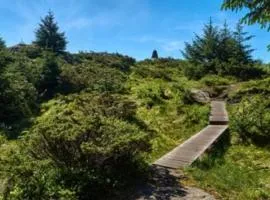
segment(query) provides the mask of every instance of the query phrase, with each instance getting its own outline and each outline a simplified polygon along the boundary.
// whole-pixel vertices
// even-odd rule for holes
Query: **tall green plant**
[[[63,52],[66,48],[67,42],[64,32],[59,32],[59,28],[57,23],[55,21],[54,13],[50,12],[44,17],[46,18],[41,19],[41,23],[39,24],[39,28],[35,31],[36,39],[34,42],[37,45],[45,49],[50,50],[54,52],[59,53]]]
[[[240,63],[248,64],[253,62],[251,53],[254,51],[249,44],[246,44],[247,42],[251,40],[254,36],[250,35],[249,36],[247,31],[246,33],[243,29],[243,27],[240,22],[236,25],[236,29],[233,34],[234,34],[234,39],[236,43],[235,50],[234,58]]]

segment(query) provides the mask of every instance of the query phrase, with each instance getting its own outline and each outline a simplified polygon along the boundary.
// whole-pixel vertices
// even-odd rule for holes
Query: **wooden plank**
[[[212,101],[211,104],[211,111],[209,119],[209,124],[216,125],[224,125],[228,124],[229,120],[224,101]]]
[[[219,125],[220,126],[212,125],[208,125],[207,127],[194,136],[193,136],[185,142],[168,153],[162,157],[153,164],[157,165],[172,168],[178,168],[186,166],[191,164],[207,150],[228,127],[227,125],[223,126]],[[205,136],[209,138],[207,139],[202,142],[201,139],[205,138]],[[213,134],[211,136],[210,138],[208,134],[209,132]]]
[[[196,134],[191,137],[182,144],[178,146],[172,150],[156,161],[155,160],[154,165],[157,165],[165,167],[174,169],[187,166],[191,164],[207,150],[225,131],[228,127],[228,117],[227,112],[225,108],[225,103],[221,101],[212,101],[211,104],[211,116],[209,117],[209,121],[210,125],[209,125]]]

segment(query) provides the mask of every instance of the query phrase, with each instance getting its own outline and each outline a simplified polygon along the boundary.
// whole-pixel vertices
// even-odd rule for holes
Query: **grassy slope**
[[[139,63],[134,71],[130,76],[128,84],[131,90],[130,98],[136,101],[138,105],[137,115],[139,119],[143,120],[148,126],[151,129],[156,133],[154,138],[152,141],[152,145],[153,151],[148,157],[149,162],[153,161],[161,156],[182,142],[195,133],[207,124],[208,119],[209,105],[191,104],[186,104],[182,101],[185,97],[185,91],[186,91],[192,88],[199,88],[203,86],[199,82],[187,80],[183,75],[181,70],[181,66],[175,66],[174,68],[172,62],[169,67],[162,63],[152,62],[150,63]],[[144,74],[140,73],[142,70]]]
[[[188,177],[187,184],[195,185],[213,193],[222,199],[256,200],[261,199],[270,199],[270,149],[266,147],[263,148],[252,145],[244,145],[243,143],[239,142],[238,133],[230,133],[231,137],[227,142],[227,144],[224,144],[224,138],[209,155],[205,156],[201,161],[195,163],[193,167],[187,169],[186,173]],[[256,85],[254,80],[249,83],[243,83],[243,91],[246,91],[246,88],[250,88],[253,92],[251,85]],[[229,105],[229,112],[236,108],[237,104]],[[260,88],[264,81],[261,81],[256,88]],[[244,93],[240,91],[238,94]],[[247,93],[243,94],[247,96]],[[235,92],[236,97],[237,92]]]

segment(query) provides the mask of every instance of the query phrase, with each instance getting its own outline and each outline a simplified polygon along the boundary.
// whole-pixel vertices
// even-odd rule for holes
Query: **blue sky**
[[[181,57],[181,51],[184,47],[184,42],[190,42],[195,33],[201,33],[202,26],[209,20],[210,16],[217,25],[222,25],[225,19],[233,27],[244,13],[235,13],[228,11],[220,11],[220,7],[222,0],[118,0],[8,0],[0,0],[0,36],[4,38],[8,46],[13,45],[22,41],[28,43],[34,40],[34,31],[37,27],[39,21],[50,9],[54,12],[61,30],[65,32],[69,42],[67,49],[72,52],[77,52],[78,50],[91,51],[100,51],[117,52],[134,57],[139,60],[151,56],[152,50],[157,49],[160,56],[165,57],[169,56],[177,58]],[[258,25],[246,26],[246,30],[251,34],[257,36],[250,42],[255,49],[254,58],[261,59],[266,62],[270,62],[270,52],[268,52],[266,46],[270,42],[269,37],[270,33],[265,30],[261,30]]]

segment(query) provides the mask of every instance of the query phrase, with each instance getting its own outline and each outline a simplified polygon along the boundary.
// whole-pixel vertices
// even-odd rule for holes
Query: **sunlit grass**
[[[215,191],[215,194],[222,199],[254,200],[265,199],[270,199],[270,151],[253,146],[234,145],[225,153],[224,158],[220,157],[213,158],[205,157],[200,163],[196,163],[194,167],[189,168],[185,171],[189,176],[194,184],[208,191]],[[210,163],[210,165],[202,164],[203,162]]]
[[[189,104],[185,104],[183,100],[186,90],[193,88],[198,88],[202,87],[202,84],[196,81],[191,81],[184,77],[182,75],[181,71],[177,68],[167,68],[165,69],[170,75],[171,80],[165,80],[162,78],[155,78],[162,75],[153,74],[151,69],[157,67],[154,65],[149,65],[148,68],[149,72],[144,72],[144,77],[138,75],[140,68],[136,69],[137,73],[132,73],[127,84],[131,91],[130,98],[137,102],[138,107],[137,112],[137,117],[146,123],[148,127],[154,131],[155,135],[151,141],[152,145],[152,152],[148,156],[147,160],[151,162],[160,157],[176,146],[181,143],[201,129],[208,123],[209,105],[197,104],[198,103]]]

